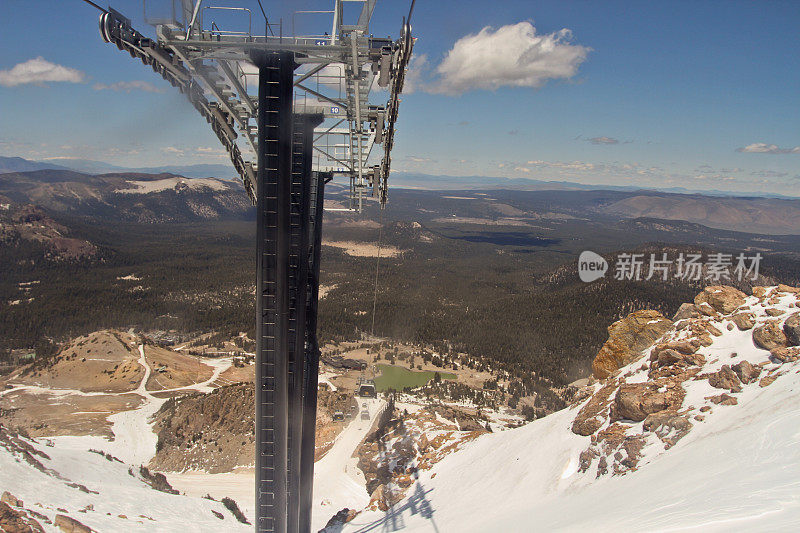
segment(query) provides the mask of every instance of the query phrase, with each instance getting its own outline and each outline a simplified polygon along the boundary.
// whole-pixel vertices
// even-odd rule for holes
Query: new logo
[[[608,269],[608,263],[603,257],[591,251],[585,251],[580,254],[578,261],[578,271],[581,281],[589,283],[596,280],[604,276]]]

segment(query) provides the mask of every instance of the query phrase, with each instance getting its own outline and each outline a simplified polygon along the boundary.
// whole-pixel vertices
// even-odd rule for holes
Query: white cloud
[[[429,68],[428,59],[426,54],[413,55],[404,79],[403,92],[406,95],[425,88],[425,82],[423,82],[423,76]],[[377,85],[377,80],[374,84]]]
[[[105,84],[97,83],[92,87],[96,90],[104,90],[123,91],[129,93],[133,90],[140,90],[145,92],[160,93],[166,92],[164,90],[148,82],[135,80],[136,81],[122,82],[117,82],[109,85]]]
[[[43,86],[47,82],[61,82],[80,83],[84,81],[85,77],[84,73],[76,69],[55,64],[50,62],[40,56],[18,64],[8,70],[0,70],[0,85],[7,87],[12,87],[25,84],[33,84]]]
[[[592,144],[599,145],[612,145],[620,143],[617,139],[605,136],[596,137],[587,139],[586,140]]]
[[[485,27],[477,34],[467,35],[457,41],[436,70],[441,78],[427,90],[438,93],[459,94],[475,89],[494,90],[504,86],[539,88],[552,79],[568,79],[573,77],[591,50],[587,47],[571,43],[572,33],[568,28],[548,34],[537,34],[536,29],[530,22],[526,21],[497,28]]]
[[[736,149],[737,152],[746,153],[756,153],[779,154],[800,154],[800,146],[796,146],[791,148],[781,148],[774,144],[758,143],[755,143]]]

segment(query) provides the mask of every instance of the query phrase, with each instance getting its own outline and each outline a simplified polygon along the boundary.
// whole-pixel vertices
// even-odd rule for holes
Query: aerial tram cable
[[[376,260],[375,277],[373,300],[372,318],[372,322],[370,335],[374,338],[374,331],[378,288],[379,274],[379,263],[381,255],[382,243],[382,235],[384,222],[383,217],[384,210],[382,206],[380,209],[380,221],[378,241],[378,251]]]
[[[101,7],[97,4],[93,2],[90,0],[83,0],[84,2],[101,11],[104,13],[107,13],[107,10]]]

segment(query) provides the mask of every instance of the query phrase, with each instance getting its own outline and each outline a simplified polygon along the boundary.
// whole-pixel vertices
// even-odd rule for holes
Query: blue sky
[[[409,75],[411,92],[404,96],[393,162],[396,170],[462,176],[500,176],[577,181],[585,183],[796,193],[800,187],[800,46],[797,36],[800,2],[611,2],[418,0],[414,17],[417,59]],[[0,25],[0,155],[17,155],[28,158],[79,157],[128,166],[226,162],[207,125],[179,95],[148,68],[100,40],[96,10],[78,0],[42,1],[5,0]],[[375,35],[396,35],[409,1],[381,0],[371,27]],[[39,57],[65,69],[56,76],[63,81],[21,83],[15,66]],[[330,1],[287,2],[262,1],[272,18],[287,17],[291,9],[328,8]],[[135,26],[145,31],[140,0],[112,1],[111,6],[131,17]]]

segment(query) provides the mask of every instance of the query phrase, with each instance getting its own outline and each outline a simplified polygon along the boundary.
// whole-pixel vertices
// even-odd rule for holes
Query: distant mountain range
[[[690,222],[713,228],[760,234],[800,235],[800,198],[745,197],[682,193],[620,188],[598,189],[561,182],[538,182],[531,180],[484,179],[472,178],[475,188],[463,188],[463,177],[433,184],[432,179],[415,186],[420,177],[400,174],[390,181],[393,188],[391,207],[395,215],[411,220],[456,221],[496,225],[536,225],[538,220],[549,219],[603,218],[607,220],[646,219]],[[6,171],[0,174],[0,194],[14,203],[40,205],[55,212],[118,221],[154,222],[185,222],[210,219],[219,220],[253,219],[254,211],[240,181],[215,178],[191,178],[172,173],[119,172],[95,174],[64,169],[44,169],[21,171],[8,171],[11,167],[22,169],[42,164],[18,158],[5,158]],[[337,184],[331,183],[326,189],[326,199],[338,206],[345,200]],[[424,203],[426,210],[418,210]]]
[[[563,181],[538,180],[527,178],[516,178],[481,176],[465,176],[431,175],[416,173],[399,172],[394,171],[390,179],[390,185],[397,188],[406,188],[436,190],[474,190],[501,189],[535,191],[540,190],[600,190],[623,191],[654,191],[681,194],[701,194],[707,196],[779,198],[800,198],[798,195],[786,195],[762,192],[742,192],[715,190],[688,189],[681,187],[659,188],[649,188],[637,186],[593,185]]]
[[[53,212],[77,216],[86,216],[106,221],[127,221],[144,223],[181,222],[214,219],[248,219],[254,216],[254,211],[242,185],[238,182],[209,178],[188,178],[172,174],[117,173],[94,175],[67,170],[45,169],[23,172],[8,172],[0,174],[0,205],[6,202],[25,205],[30,204],[41,206]]]
[[[73,158],[62,158],[40,161],[33,161],[17,157],[0,157],[0,173],[36,171],[37,170],[70,170],[90,174],[127,173],[154,174],[169,173],[191,178],[202,178],[213,177],[223,179],[236,179],[236,172],[231,165],[217,164],[171,165],[152,167],[124,167],[98,161]]]
[[[799,195],[758,192],[740,192],[717,190],[688,189],[681,187],[659,188],[646,188],[634,186],[591,185],[574,182],[484,176],[455,176],[400,172],[396,171],[391,174],[390,185],[394,188],[404,188],[430,190],[474,190],[501,189],[535,191],[540,190],[575,190],[654,191],[681,194],[701,194],[707,196],[781,198],[800,198]],[[169,173],[191,178],[200,178],[213,177],[225,180],[238,180],[238,176],[231,165],[223,164],[170,165],[151,167],[123,167],[99,161],[74,158],[61,158],[39,161],[32,161],[17,157],[0,157],[0,173],[33,171],[50,169],[55,170],[71,170],[88,174],[129,173],[154,174]]]

